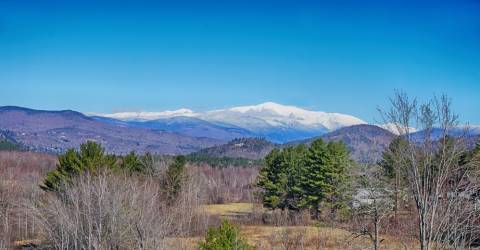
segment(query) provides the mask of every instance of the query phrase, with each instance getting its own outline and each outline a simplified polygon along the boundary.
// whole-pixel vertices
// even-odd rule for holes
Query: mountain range
[[[76,148],[82,143],[88,140],[96,141],[102,144],[109,153],[124,154],[133,150],[139,152],[153,152],[167,154],[180,154],[194,152],[206,147],[221,144],[225,141],[204,137],[193,137],[172,132],[160,131],[152,129],[131,127],[120,124],[113,124],[97,120],[78,112],[69,110],[59,111],[49,111],[35,110],[18,107],[7,106],[0,108],[0,131],[11,140],[16,142],[31,150],[56,153],[64,151],[69,148]]]
[[[173,111],[155,112],[124,112],[109,114],[92,114],[95,119],[117,123],[121,121],[131,126],[152,128],[183,133],[193,136],[203,135],[218,139],[230,139],[244,137],[261,137],[276,143],[282,143],[309,138],[330,132],[342,127],[361,124],[366,124],[366,122],[356,117],[344,114],[310,111],[292,106],[286,106],[271,102],[267,102],[258,105],[237,107],[201,112],[195,112],[189,109],[181,109]]]
[[[318,137],[327,140],[340,140],[345,142],[350,150],[354,159],[363,162],[370,161],[378,158],[383,150],[396,135],[385,126],[368,125],[365,121],[349,115],[305,110],[291,106],[286,106],[269,102],[257,105],[201,112],[197,112],[187,109],[159,112],[127,112],[108,114],[85,114],[71,110],[55,111],[37,110],[12,106],[0,107],[0,139],[7,140],[16,143],[29,150],[56,153],[63,152],[69,148],[75,148],[87,140],[93,140],[102,144],[109,153],[125,154],[131,151],[164,154],[190,154],[196,152],[203,156],[245,158],[256,160],[263,158],[272,148],[303,143],[308,144]],[[472,129],[469,135],[473,144],[480,133],[480,129]],[[421,132],[417,132],[413,136],[422,137]],[[459,127],[454,133],[461,132]]]

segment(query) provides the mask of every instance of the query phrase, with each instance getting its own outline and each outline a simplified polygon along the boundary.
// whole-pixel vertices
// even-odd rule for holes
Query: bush
[[[200,250],[242,250],[253,249],[255,248],[247,244],[244,240],[240,238],[239,233],[239,229],[235,226],[224,220],[219,228],[211,228],[209,229],[205,238],[205,241],[200,243]]]

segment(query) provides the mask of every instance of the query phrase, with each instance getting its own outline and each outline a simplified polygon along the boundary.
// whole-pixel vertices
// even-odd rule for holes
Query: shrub
[[[205,238],[205,241],[200,243],[200,250],[242,250],[255,249],[244,241],[239,235],[239,229],[235,226],[228,222],[229,221],[224,220],[219,228],[215,228],[213,227],[209,229]]]

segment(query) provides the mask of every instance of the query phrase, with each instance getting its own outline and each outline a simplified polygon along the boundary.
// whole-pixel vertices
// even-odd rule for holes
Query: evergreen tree
[[[274,209],[276,208],[298,210],[298,202],[301,192],[300,188],[298,185],[300,171],[303,165],[304,156],[306,152],[306,147],[302,145],[297,147],[289,147],[282,150],[276,149],[272,150],[266,157],[264,167],[261,169],[258,180],[257,185],[264,190],[263,197],[264,206]]]
[[[350,158],[348,150],[344,143],[339,141],[340,142],[332,142],[328,143],[327,147],[330,157],[331,169],[330,167],[331,172],[327,172],[327,183],[330,183],[333,188],[330,192],[327,197],[327,203],[331,205],[332,211],[344,207],[345,203],[349,197],[347,197],[350,182],[348,177],[349,168],[352,164],[352,160]]]
[[[144,172],[145,170],[144,166],[141,160],[133,151],[123,157],[122,159],[121,168],[128,171],[129,172]]]
[[[265,159],[265,163],[259,174],[257,185],[262,189],[262,195],[264,206],[273,209],[277,208],[294,210],[307,209],[315,210],[317,215],[323,202],[329,203],[334,210],[344,204],[348,181],[348,168],[351,164],[348,151],[343,143],[339,142],[335,142],[325,143],[321,140],[317,140],[308,148],[303,145],[295,147],[287,147],[282,150],[276,149],[272,150]]]
[[[143,171],[145,174],[149,174],[151,175],[155,173],[155,159],[153,155],[151,153],[147,152],[144,156],[140,157],[140,163],[143,169]]]
[[[164,182],[164,186],[167,197],[170,200],[174,200],[180,192],[185,176],[185,168],[186,160],[185,156],[176,156],[172,164],[169,165],[166,172]]]
[[[398,136],[390,143],[388,148],[382,153],[382,159],[377,163],[383,171],[385,178],[386,176],[393,187],[393,195],[395,218],[397,217],[397,213],[399,209],[401,200],[401,191],[404,189],[406,181],[406,175],[402,168],[402,162],[400,162],[402,151],[407,147],[407,142],[402,136]]]
[[[92,141],[88,141],[80,146],[80,150],[78,154],[78,157],[85,169],[94,172],[103,167],[112,169],[116,167],[116,159],[114,155],[109,155],[105,153],[105,149],[99,144]]]
[[[328,151],[327,144],[323,142],[320,138],[312,143],[308,151],[305,161],[305,165],[302,171],[300,183],[301,182],[302,199],[299,205],[303,208],[312,209],[315,213],[316,217],[318,217],[318,213],[320,209],[321,202],[325,200],[333,191],[334,187],[331,182],[329,182],[328,178],[333,177],[332,163]]]
[[[286,182],[285,174],[284,165],[282,161],[282,151],[278,149],[273,149],[265,158],[265,162],[264,166],[260,171],[257,186],[263,189],[263,195],[262,195],[264,206],[270,208],[282,208],[283,206],[282,197],[285,196],[286,191],[283,188],[284,185],[282,184]]]
[[[300,210],[299,203],[303,192],[301,188],[300,183],[302,171],[305,166],[305,158],[309,149],[304,145],[302,144],[298,146],[293,148],[288,148],[284,150],[286,175],[287,179],[287,184],[285,189],[287,193],[285,201],[285,207],[291,210]]]
[[[211,227],[208,231],[204,241],[200,243],[200,250],[253,250],[255,247],[250,246],[247,242],[240,237],[239,229],[235,226],[224,220],[221,225],[217,228]]]
[[[101,168],[107,168],[114,169],[116,165],[116,160],[114,156],[105,154],[104,149],[98,144],[89,140],[88,142],[80,146],[80,151],[78,152],[73,149],[69,149],[66,153],[58,157],[59,162],[56,169],[47,173],[43,183],[40,187],[47,191],[61,191],[61,186],[72,179],[72,177],[86,171],[94,173]]]
[[[378,163],[383,170],[385,176],[391,179],[395,178],[398,175],[402,175],[400,170],[401,166],[400,158],[399,156],[406,147],[408,142],[402,136],[398,136],[391,141],[388,147],[382,154],[382,159]]]

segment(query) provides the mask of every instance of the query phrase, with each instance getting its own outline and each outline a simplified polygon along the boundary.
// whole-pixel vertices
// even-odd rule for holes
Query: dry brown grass
[[[343,249],[347,250],[370,249],[372,245],[371,241],[365,236],[358,236],[344,229],[328,227],[304,226],[276,226],[254,225],[240,225],[241,233],[244,238],[258,249],[313,249],[338,250]],[[211,205],[202,206],[202,210],[210,215],[216,215],[228,218],[250,213],[255,210],[255,205],[250,203],[229,203],[231,204]],[[382,235],[382,249],[402,250],[407,249],[417,249],[419,245],[414,242],[405,242],[395,236]],[[201,239],[197,238],[178,238],[170,239],[170,249],[197,249],[198,243]]]
[[[276,249],[280,250],[291,249],[303,249],[342,250],[351,250],[370,249],[372,245],[369,239],[362,237],[355,238],[352,233],[342,229],[325,227],[301,226],[282,227],[270,226],[240,226],[242,236],[252,245],[256,247],[260,250],[265,249]],[[197,237],[191,237],[189,238],[172,238],[168,239],[168,243],[169,249],[198,249],[198,244],[201,238]],[[384,236],[385,240],[382,243],[381,248],[395,250],[418,249],[418,244],[408,243],[404,243],[394,237]]]
[[[227,203],[229,204],[224,204],[206,205],[202,206],[201,209],[208,214],[213,215],[217,215],[226,217],[230,216],[234,216],[240,214],[248,214],[253,212],[254,208],[254,204],[252,203]]]

